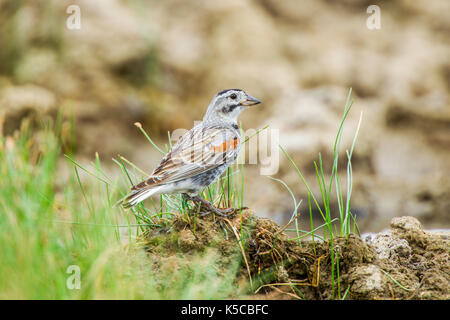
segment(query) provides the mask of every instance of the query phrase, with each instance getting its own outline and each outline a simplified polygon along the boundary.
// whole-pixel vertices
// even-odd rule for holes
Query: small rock
[[[0,91],[0,112],[5,111],[6,115],[14,115],[22,112],[25,110],[34,110],[44,112],[56,107],[56,97],[51,91],[39,86],[28,84],[30,85],[16,86],[12,86],[5,88]]]
[[[408,258],[411,254],[412,250],[407,241],[404,239],[394,237],[389,233],[381,233],[376,235],[371,239],[370,243],[374,248],[377,255],[379,259],[396,259],[399,257],[403,257]]]
[[[390,225],[392,229],[401,229],[405,231],[423,231],[421,223],[416,218],[409,216],[403,216],[401,217],[396,217],[392,219]]]
[[[196,239],[194,235],[191,230],[187,229],[183,230],[179,232],[178,244],[183,251],[191,250],[192,249],[196,247]]]
[[[281,282],[289,282],[289,273],[287,271],[284,267],[280,265],[277,269],[277,273],[276,273],[278,281]]]
[[[351,284],[350,292],[351,292],[353,296],[364,299],[372,299],[377,297],[384,291],[385,279],[379,267],[375,265],[360,265],[350,270],[350,275],[349,280]]]

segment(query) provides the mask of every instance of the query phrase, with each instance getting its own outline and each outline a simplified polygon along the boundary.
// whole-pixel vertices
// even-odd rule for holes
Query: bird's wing
[[[239,136],[235,130],[217,126],[210,126],[206,127],[198,125],[183,135],[177,143],[173,147],[171,151],[167,153],[150,177],[146,180],[132,187],[132,191],[151,186],[173,182],[195,176],[209,170],[229,162],[234,161],[240,146],[240,140]]]

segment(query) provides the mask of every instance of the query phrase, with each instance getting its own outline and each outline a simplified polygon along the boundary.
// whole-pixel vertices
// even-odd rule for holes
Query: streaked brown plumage
[[[202,122],[184,134],[172,148],[163,158],[150,177],[131,188],[132,192],[120,201],[124,208],[132,207],[152,195],[164,193],[182,193],[195,195],[189,199],[200,202],[204,205],[210,204],[197,196],[199,192],[218,178],[237,157],[241,145],[239,128],[237,124],[237,118],[241,111],[248,106],[260,103],[260,101],[250,96],[242,90],[236,89],[220,91],[211,102]],[[219,209],[211,206],[207,208],[219,214]]]

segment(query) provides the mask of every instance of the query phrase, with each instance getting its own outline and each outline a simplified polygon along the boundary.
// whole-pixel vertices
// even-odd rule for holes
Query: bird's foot
[[[229,217],[241,211],[242,210],[248,209],[247,207],[243,207],[238,209],[234,208],[230,208],[222,209],[216,207],[209,202],[199,196],[190,196],[187,194],[183,194],[183,195],[187,200],[191,200],[192,201],[200,207],[199,213],[201,216],[205,216],[212,213],[219,215],[217,216],[225,217]]]

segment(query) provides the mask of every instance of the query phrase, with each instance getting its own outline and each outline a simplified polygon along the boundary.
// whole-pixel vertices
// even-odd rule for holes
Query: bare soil
[[[167,226],[150,232],[144,239],[146,249],[155,272],[167,266],[188,266],[195,261],[206,252],[212,252],[216,258],[213,262],[218,278],[233,271],[232,281],[236,288],[229,298],[266,299],[336,299],[340,298],[355,299],[450,299],[450,241],[448,235],[433,234],[423,230],[418,220],[411,217],[400,217],[392,219],[389,231],[369,235],[362,238],[356,235],[334,239],[333,248],[338,253],[340,282],[336,280],[336,267],[332,276],[331,241],[320,242],[302,241],[301,246],[295,241],[290,240],[279,225],[270,219],[260,218],[248,211],[244,211],[241,215],[225,219],[210,217],[175,217]]]

